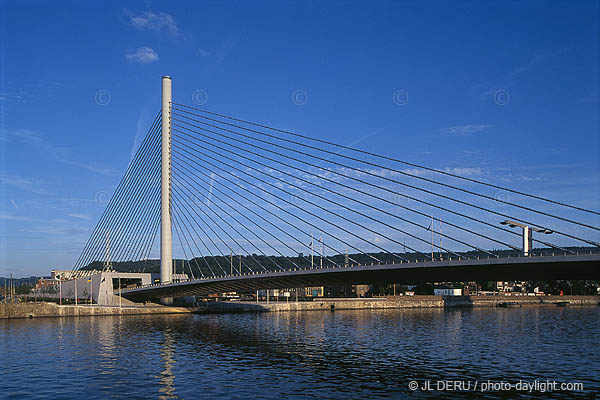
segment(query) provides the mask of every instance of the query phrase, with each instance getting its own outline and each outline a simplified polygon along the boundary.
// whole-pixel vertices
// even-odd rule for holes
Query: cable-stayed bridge
[[[248,121],[175,102],[171,95],[171,78],[164,77],[162,110],[158,113],[76,263],[73,270],[89,268],[91,264],[144,260],[158,256],[156,247],[160,246],[161,283],[123,291],[125,296],[139,299],[262,289],[376,282],[446,281],[541,279],[600,279],[600,213],[578,201],[571,204],[502,186],[476,174],[481,171],[461,168],[443,170],[368,152],[317,138]],[[185,282],[173,282],[174,263],[191,278]]]

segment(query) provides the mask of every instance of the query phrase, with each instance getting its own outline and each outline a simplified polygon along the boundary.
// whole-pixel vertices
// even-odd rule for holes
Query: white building
[[[443,285],[437,285],[439,286],[434,286],[434,295],[439,296],[461,296],[462,294],[462,289],[458,288],[453,288],[449,286]]]
[[[59,288],[55,296],[74,300],[77,296],[78,301],[85,303],[90,300],[90,294],[93,301],[98,305],[115,306],[119,305],[118,289],[146,285],[153,283],[153,278],[151,273],[127,273],[112,271],[105,272],[96,270],[90,271],[77,271],[75,274],[70,271],[62,271],[56,270],[52,272],[52,277],[61,281]]]

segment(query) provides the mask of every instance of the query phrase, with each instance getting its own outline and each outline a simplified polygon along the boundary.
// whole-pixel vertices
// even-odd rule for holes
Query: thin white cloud
[[[54,159],[58,162],[100,174],[107,175],[111,175],[114,171],[110,169],[101,167],[91,164],[82,163],[71,159],[69,148],[65,147],[57,146],[49,142],[40,133],[25,129],[19,129],[7,132],[2,136],[5,142],[19,142],[36,148],[42,153]]]
[[[5,92],[0,92],[0,101],[8,101],[10,100],[15,101],[19,101],[24,100],[25,97],[21,94],[13,94]]]
[[[313,169],[311,172],[317,175],[321,178],[332,180],[336,182],[343,182],[347,179],[358,178],[364,181],[368,182],[375,177],[390,178],[399,178],[408,175],[420,177],[431,177],[440,176],[440,174],[434,171],[418,168],[407,168],[399,170],[394,170],[383,168],[366,168],[357,170],[343,167],[336,167],[325,171],[318,169]],[[462,176],[479,176],[488,174],[485,170],[477,167],[446,167],[440,170],[442,171]],[[308,180],[315,179],[307,174],[301,174],[303,178]],[[294,170],[292,173],[297,174]],[[342,177],[338,173],[343,175]]]
[[[371,237],[371,242],[380,245],[387,244],[389,241],[386,239],[380,236],[376,236],[372,238]]]
[[[4,174],[0,174],[0,184],[3,185],[10,185],[20,187],[22,188],[31,186],[32,182],[30,178],[26,178],[18,176],[11,176]]]
[[[537,64],[541,63],[547,59],[555,57],[563,54],[567,52],[567,49],[560,49],[552,53],[543,53],[537,54],[526,64],[516,68],[505,76],[508,80],[516,78],[531,69]]]
[[[225,40],[221,47],[216,50],[213,54],[207,52],[203,50],[204,54],[200,52],[199,54],[202,55],[207,54],[208,56],[212,56],[212,60],[207,66],[205,72],[209,73],[217,69],[220,65],[227,57],[236,45],[239,40],[236,36]]]
[[[42,184],[38,182],[34,182],[31,178],[14,175],[10,175],[2,172],[0,172],[0,186],[10,186],[14,187],[18,189],[37,194],[44,195],[53,194],[44,189]],[[12,204],[17,209],[16,203]]]
[[[139,15],[134,15],[130,16],[130,24],[140,31],[150,31],[158,33],[165,33],[173,37],[180,37],[181,35],[175,19],[172,15],[166,13],[160,12],[146,11]]]
[[[494,127],[494,125],[488,124],[469,124],[465,125],[455,126],[447,128],[441,130],[441,132],[452,136],[472,136],[473,134],[482,132]]]
[[[480,95],[481,99],[488,99],[493,96],[498,90],[506,90],[516,85],[523,76],[552,59],[563,54],[567,53],[569,49],[560,49],[551,53],[540,53],[533,56],[527,63],[517,67],[505,74],[494,82],[487,82],[476,85],[471,89],[478,90],[484,89]]]
[[[483,174],[483,172],[480,168],[460,167],[455,167],[451,168],[447,167],[443,170],[446,172],[465,177],[474,176],[478,176]]]
[[[67,215],[73,218],[82,219],[87,221],[91,220],[91,216],[86,214],[74,213],[69,213]]]
[[[130,62],[135,62],[145,64],[151,63],[159,60],[159,56],[152,48],[146,47],[142,47],[137,49],[132,53],[126,54],[126,59]]]
[[[216,66],[220,65],[228,55],[237,43],[239,39],[237,38],[229,38],[229,39],[225,41],[221,48],[217,51],[216,58],[217,56],[216,65]]]
[[[33,218],[28,217],[18,216],[2,213],[0,213],[0,220],[11,220],[16,221],[31,222],[40,221]]]
[[[149,127],[150,127],[152,122],[151,107],[147,105],[142,111],[139,116],[136,125],[136,133],[132,147],[130,153],[130,164],[144,139]]]

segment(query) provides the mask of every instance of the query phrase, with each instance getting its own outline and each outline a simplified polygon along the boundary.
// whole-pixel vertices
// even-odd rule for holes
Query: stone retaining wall
[[[317,299],[307,302],[272,302],[268,303],[236,302],[208,302],[199,308],[198,312],[216,313],[229,312],[273,312],[333,310],[380,309],[421,308],[483,307],[496,307],[501,305],[514,306],[551,306],[556,307],[560,302],[562,306],[565,302],[570,306],[596,306],[600,304],[600,296],[516,296],[512,297],[504,296],[390,296],[386,298],[344,299]]]
[[[0,304],[0,319],[15,318],[27,318],[69,316],[86,316],[99,315],[188,313],[192,312],[209,313],[248,312],[324,311],[331,310],[386,309],[413,308],[489,307],[506,306],[554,306],[560,305],[579,306],[600,306],[600,296],[443,296],[390,296],[386,298],[344,299],[318,299],[306,302],[272,302],[268,303],[240,302],[210,302],[202,303],[198,308],[168,307],[156,305],[145,306],[111,307],[87,306],[83,305],[77,306],[70,305],[60,306],[54,303],[37,302],[33,303],[16,303]]]
[[[30,303],[14,303],[0,304],[0,319],[25,318],[52,317],[89,316],[95,315],[146,314],[187,313],[193,312],[195,309],[180,307],[148,306],[122,307],[124,308],[114,307],[86,306],[84,305],[77,306],[71,305],[66,305],[60,306],[54,303],[40,302],[32,302]]]

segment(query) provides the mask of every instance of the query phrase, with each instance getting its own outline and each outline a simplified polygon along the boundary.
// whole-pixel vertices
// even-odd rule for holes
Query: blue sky
[[[53,267],[71,267],[160,105],[160,76],[172,75],[174,101],[192,105],[198,93],[206,94],[205,108],[441,169],[451,169],[475,177],[593,209],[600,209],[599,59],[600,9],[599,1],[471,2],[219,2],[93,2],[0,1],[0,275],[46,274]],[[306,94],[305,105],[294,104],[293,93]]]

